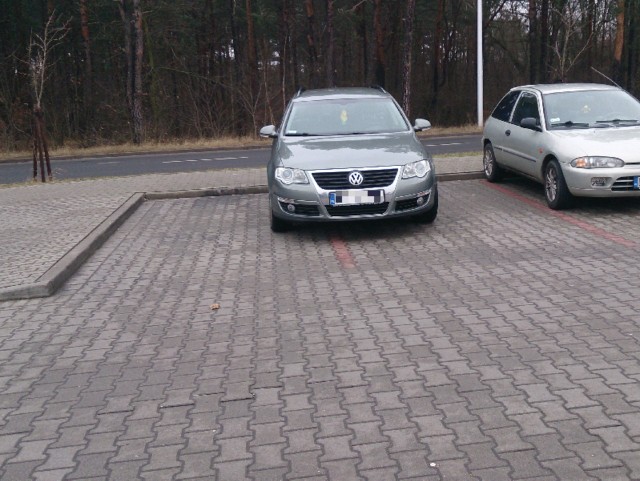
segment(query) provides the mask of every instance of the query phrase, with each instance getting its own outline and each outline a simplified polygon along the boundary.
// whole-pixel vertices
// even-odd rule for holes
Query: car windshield
[[[544,101],[546,121],[550,129],[568,129],[598,127],[613,127],[633,125],[640,125],[640,103],[630,95],[621,90],[586,90],[582,91],[560,92],[544,95]]]
[[[400,132],[407,131],[410,127],[394,102],[389,99],[368,99],[340,99],[294,102],[284,130],[286,136],[314,136],[337,135],[351,135]]]

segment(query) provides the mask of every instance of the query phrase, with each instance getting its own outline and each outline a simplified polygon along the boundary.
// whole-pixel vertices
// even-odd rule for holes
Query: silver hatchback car
[[[483,138],[484,149],[483,160],[485,177],[492,182],[498,181],[506,169],[521,174],[543,183],[547,204],[553,209],[561,209],[570,205],[573,196],[600,197],[640,196],[640,102],[620,88],[598,84],[551,84],[547,85],[531,85],[513,88],[498,104],[485,124]]]
[[[274,138],[267,172],[270,206],[271,229],[275,232],[285,231],[295,222],[339,221],[411,216],[422,222],[433,222],[437,216],[438,196],[435,172],[432,158],[417,138],[414,132],[430,128],[430,122],[417,118],[413,128],[394,98],[382,89],[370,88],[341,88],[300,91],[287,106],[280,129],[272,125],[261,128],[260,136]]]

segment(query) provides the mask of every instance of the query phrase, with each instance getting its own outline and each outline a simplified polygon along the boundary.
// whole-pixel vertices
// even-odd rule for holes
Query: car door
[[[510,124],[506,131],[503,146],[506,155],[509,159],[507,164],[512,168],[527,175],[535,176],[538,169],[538,163],[537,152],[541,132],[530,128],[525,128],[520,125],[521,121],[525,118],[532,118],[536,120],[536,124],[540,127],[540,110],[538,96],[533,92],[527,91],[523,91],[518,100],[514,109]]]
[[[505,143],[508,139],[511,129],[511,118],[514,107],[521,93],[521,90],[512,90],[505,95],[492,112],[490,118],[485,127],[485,136],[492,144],[496,161],[501,165],[511,167],[512,161],[512,156],[509,152],[505,151]]]

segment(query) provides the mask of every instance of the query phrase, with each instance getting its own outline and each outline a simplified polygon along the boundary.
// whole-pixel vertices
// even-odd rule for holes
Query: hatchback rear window
[[[493,117],[497,119],[505,122],[509,122],[510,116],[517,99],[520,94],[520,91],[511,91],[501,100],[495,108],[491,115]]]

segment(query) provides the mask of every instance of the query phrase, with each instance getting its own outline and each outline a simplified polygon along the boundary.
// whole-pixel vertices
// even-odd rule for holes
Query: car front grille
[[[611,188],[612,191],[634,191],[634,176],[629,176],[627,177],[621,177],[616,180],[613,184]]]
[[[377,204],[366,204],[342,206],[325,206],[330,216],[335,217],[341,217],[363,215],[377,215],[384,214],[388,208],[389,204],[388,202]]]
[[[313,177],[316,182],[322,189],[327,190],[364,189],[376,187],[385,187],[391,185],[394,181],[398,172],[398,168],[392,168],[388,169],[359,170],[365,180],[359,185],[355,186],[350,183],[348,177],[353,170],[344,171],[318,172],[312,173]]]

